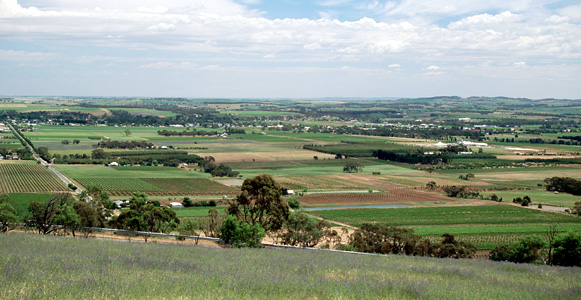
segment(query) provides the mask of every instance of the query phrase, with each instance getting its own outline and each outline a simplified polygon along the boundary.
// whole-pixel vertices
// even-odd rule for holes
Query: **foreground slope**
[[[395,256],[382,256],[324,252],[326,251],[254,249],[220,249],[179,245],[131,243],[86,239],[31,235],[11,233],[0,237],[0,299],[263,299],[535,299],[579,299],[581,295],[581,268],[568,268],[469,260],[456,260]]]

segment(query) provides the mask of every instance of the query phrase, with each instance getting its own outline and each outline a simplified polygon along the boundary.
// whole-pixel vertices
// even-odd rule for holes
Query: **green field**
[[[482,193],[486,196],[489,196],[495,193],[499,198],[502,197],[504,202],[512,202],[513,199],[519,197],[529,196],[532,202],[531,206],[536,208],[539,203],[545,205],[553,205],[567,207],[573,207],[575,202],[581,201],[581,196],[577,196],[565,193],[560,193],[556,194],[552,192],[544,190],[528,190],[524,191],[504,191],[486,192]]]
[[[89,239],[31,235],[9,234],[0,236],[0,299],[19,299],[256,299],[577,299],[581,296],[580,269],[471,260],[437,259],[421,257],[362,255],[321,251],[254,249],[221,249],[157,243],[130,243]]]
[[[488,205],[486,206],[433,207],[402,208],[392,209],[354,209],[336,210],[316,211],[312,213],[321,217],[346,223],[358,226],[367,222],[371,222],[388,223],[394,225],[406,226],[451,225],[455,224],[476,225],[488,224],[492,225],[501,224],[532,224],[539,223],[543,224],[558,223],[581,223],[581,218],[574,216],[560,214],[510,205]]]
[[[226,206],[218,206],[216,207],[193,207],[174,209],[175,212],[177,217],[181,218],[196,217],[204,217],[208,216],[208,212],[213,209],[215,209],[218,211],[219,215],[226,215],[225,210]],[[196,201],[198,200],[193,200]]]
[[[370,222],[384,223],[412,228],[416,234],[429,237],[433,241],[439,241],[441,234],[449,233],[457,236],[459,240],[472,242],[479,249],[483,250],[492,249],[499,244],[513,243],[523,236],[535,234],[545,234],[551,224],[557,224],[558,231],[581,231],[581,218],[574,216],[536,210],[509,205],[492,205],[488,206],[431,207],[400,208],[390,209],[354,209],[310,211],[314,215],[328,219],[350,224],[356,226]]]
[[[23,216],[28,213],[28,209],[30,202],[36,201],[39,202],[43,202],[47,201],[53,197],[53,194],[45,194],[23,193],[12,193],[8,194],[4,194],[9,198],[10,203],[15,207],[18,215]]]

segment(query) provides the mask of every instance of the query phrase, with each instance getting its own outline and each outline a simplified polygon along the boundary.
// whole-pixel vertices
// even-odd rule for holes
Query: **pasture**
[[[146,244],[89,239],[16,234],[0,235],[0,286],[0,298],[5,299],[149,299],[153,298],[170,299],[576,299],[581,296],[580,269],[472,260],[439,259],[420,257],[366,255],[317,251],[260,249],[215,249],[182,245],[150,243]]]

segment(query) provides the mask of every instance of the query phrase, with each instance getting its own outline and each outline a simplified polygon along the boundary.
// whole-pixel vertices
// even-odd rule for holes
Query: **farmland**
[[[258,249],[220,249],[156,243],[124,243],[101,240],[10,234],[0,236],[0,270],[0,299],[73,299],[98,297],[104,299],[178,298],[199,299],[337,299],[341,298],[358,299],[466,299],[578,299],[580,268],[558,268],[547,266],[499,263],[477,260],[454,260],[417,257],[364,255],[310,251]]]
[[[445,231],[456,235],[459,240],[472,242],[481,250],[491,249],[498,244],[515,242],[521,237],[544,233],[550,224],[557,224],[561,231],[579,231],[579,217],[550,211],[546,207],[552,204],[558,210],[572,209],[581,199],[571,194],[546,191],[544,180],[549,177],[568,177],[581,180],[581,153],[579,121],[581,114],[569,100],[544,100],[526,101],[521,99],[440,97],[425,99],[405,99],[390,101],[338,101],[167,99],[86,99],[21,97],[2,104],[2,123],[10,120],[37,149],[41,148],[54,167],[82,188],[97,186],[110,195],[111,200],[128,200],[133,192],[143,192],[163,205],[189,197],[192,201],[229,199],[238,194],[243,180],[268,173],[285,189],[294,190],[294,197],[304,208],[336,209],[312,211],[308,214],[357,227],[366,222],[386,223],[412,228],[417,233],[437,242]],[[26,209],[27,199],[45,199],[49,193],[68,190],[47,169],[29,161],[2,161],[0,165],[0,193],[31,193],[30,197],[10,196],[21,209]],[[207,206],[175,210],[180,218],[204,218],[208,212]],[[467,198],[448,197],[445,191],[448,186],[464,187],[473,194]],[[24,149],[15,139],[7,138],[0,143],[0,151],[10,148],[11,154]],[[340,207],[391,204],[410,206],[406,208],[342,209]],[[230,175],[210,173],[209,162],[230,168]],[[512,198],[530,196],[530,208],[512,206]],[[489,200],[493,194],[504,200],[500,203]],[[344,170],[349,163],[360,167],[355,170]],[[224,207],[218,207],[221,217],[225,214]]]
[[[439,240],[442,234],[449,233],[457,236],[458,240],[472,242],[478,249],[489,250],[502,243],[514,243],[521,237],[534,234],[544,235],[552,224],[558,224],[558,231],[576,231],[581,230],[581,219],[577,217],[508,205],[486,205],[484,206],[430,207],[399,208],[391,209],[353,209],[312,211],[313,214],[323,218],[353,225],[358,227],[363,223],[374,222],[413,228],[416,234],[429,237],[434,241]]]
[[[233,195],[239,190],[208,179],[200,178],[75,178],[75,180],[84,186],[97,186],[108,192],[114,196],[129,196],[134,192],[144,192],[149,195],[154,196],[202,195]]]
[[[315,214],[328,219],[331,219],[354,225],[360,225],[365,222],[379,222],[402,226],[454,225],[499,224],[513,224],[542,223],[546,224],[557,223],[581,223],[581,218],[538,210],[509,205],[488,205],[484,206],[433,207],[402,208],[394,209],[377,209],[373,210],[357,209],[318,211]]]
[[[445,197],[423,192],[403,189],[395,189],[385,193],[351,193],[347,192],[339,194],[332,193],[326,194],[317,194],[307,195],[300,198],[301,203],[314,205],[321,204],[355,204],[359,205],[364,204],[376,204],[380,203],[385,204],[395,204],[438,201],[445,201],[449,200]]]
[[[57,192],[68,191],[68,189],[54,174],[41,165],[34,164],[0,163],[0,193],[34,193]]]

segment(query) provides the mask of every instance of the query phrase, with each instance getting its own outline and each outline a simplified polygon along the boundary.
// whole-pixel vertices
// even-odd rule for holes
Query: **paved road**
[[[46,167],[51,171],[68,186],[68,184],[74,184],[73,182],[64,176],[64,175],[54,168],[46,161],[38,155],[34,149],[23,137],[18,131],[16,131],[10,122],[6,122],[8,126],[11,130],[13,134],[21,139],[25,143],[27,148],[31,151],[32,154],[34,159],[40,162],[41,164],[42,165]],[[81,194],[82,190],[81,188],[77,187],[77,191],[76,189],[77,194]]]

